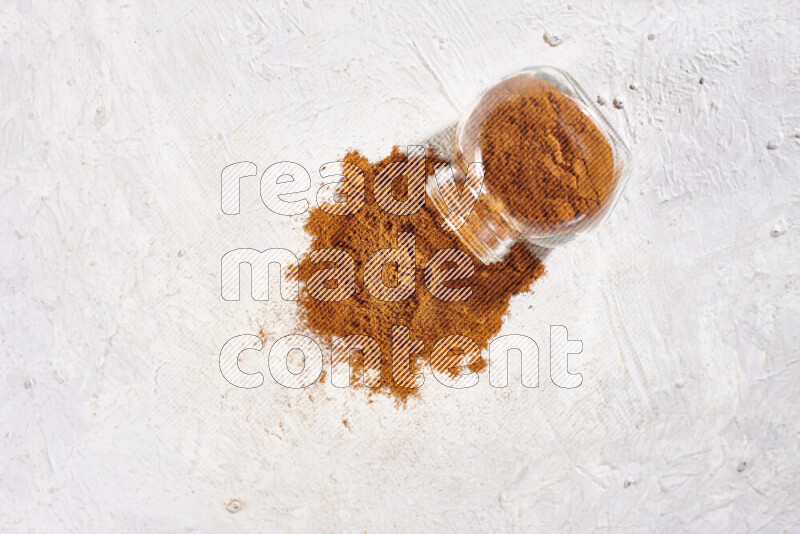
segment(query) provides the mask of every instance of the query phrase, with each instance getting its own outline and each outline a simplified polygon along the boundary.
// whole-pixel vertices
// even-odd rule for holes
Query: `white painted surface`
[[[800,528],[800,202],[797,183],[800,158],[800,14],[791,1],[711,2],[692,9],[659,2],[580,3],[464,2],[331,3],[123,2],[19,2],[0,3],[0,142],[2,223],[0,529],[6,532],[221,532],[371,530],[627,532],[797,532]],[[485,375],[475,390],[454,392],[427,382],[421,401],[405,409],[325,385],[298,394],[268,381],[258,390],[238,390],[222,380],[216,359],[225,340],[265,325],[272,338],[295,331],[292,303],[221,302],[218,260],[230,248],[283,246],[299,253],[308,245],[301,222],[272,215],[259,203],[257,179],[244,182],[240,216],[220,213],[219,172],[229,163],[250,159],[261,172],[273,161],[294,160],[313,172],[354,145],[373,157],[446,126],[486,83],[531,63],[562,66],[606,102],[606,108],[641,160],[617,210],[598,233],[553,252],[535,294],[516,297],[503,333],[529,333],[546,349],[549,324],[565,324],[585,352],[572,360],[585,379],[577,390],[559,390],[544,378],[538,390],[492,389]],[[257,353],[241,363],[246,370],[266,369]],[[564,39],[556,48],[544,42],[545,31]]]

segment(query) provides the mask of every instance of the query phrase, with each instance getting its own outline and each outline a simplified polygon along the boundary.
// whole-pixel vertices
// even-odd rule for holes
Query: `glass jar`
[[[465,247],[487,265],[502,260],[515,242],[524,240],[534,245],[549,248],[568,241],[598,225],[614,206],[630,173],[630,151],[588,95],[570,75],[554,67],[539,66],[528,68],[504,78],[483,92],[465,111],[457,124],[453,140],[454,172],[447,166],[440,167],[428,177],[426,188],[434,206],[451,230],[456,232]],[[452,199],[460,196],[463,185],[479,183],[481,171],[483,178],[482,187],[467,187],[462,190],[476,199],[474,207],[465,221],[446,217],[452,212]],[[467,181],[470,173],[478,177],[478,182]]]

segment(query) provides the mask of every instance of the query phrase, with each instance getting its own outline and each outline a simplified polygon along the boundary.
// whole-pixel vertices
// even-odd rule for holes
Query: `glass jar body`
[[[465,184],[467,175],[482,172],[482,187],[463,189],[476,198],[469,218],[451,226],[466,247],[484,263],[500,261],[515,242],[522,240],[538,246],[554,247],[596,227],[609,213],[619,197],[630,171],[630,152],[620,137],[587,94],[571,76],[555,67],[529,67],[503,79],[483,92],[464,112],[457,125],[453,140],[456,175],[443,168],[428,178],[428,193],[439,213],[445,215],[453,211],[445,200],[458,195],[456,183]]]

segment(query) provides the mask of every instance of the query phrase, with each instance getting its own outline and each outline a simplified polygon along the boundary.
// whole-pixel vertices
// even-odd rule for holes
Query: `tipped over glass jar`
[[[501,261],[513,244],[521,240],[543,247],[553,247],[595,227],[608,214],[618,198],[630,171],[630,152],[618,135],[586,93],[571,76],[553,67],[531,67],[503,79],[483,92],[465,111],[456,127],[453,143],[456,175],[446,166],[429,176],[426,189],[434,206],[468,249],[485,264]],[[450,199],[459,197],[461,187],[476,198],[471,214],[464,220],[453,223]],[[469,179],[482,172],[482,186],[464,187],[481,183]]]

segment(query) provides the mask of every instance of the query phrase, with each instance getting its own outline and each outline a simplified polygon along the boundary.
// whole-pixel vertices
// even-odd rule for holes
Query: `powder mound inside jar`
[[[524,233],[548,235],[568,229],[575,229],[605,212],[618,179],[618,171],[615,167],[613,150],[609,141],[577,101],[546,81],[526,75],[519,75],[508,79],[490,89],[481,99],[474,113],[464,127],[461,164],[482,161],[485,172],[485,186],[494,198],[503,203],[507,212],[525,225]]]
[[[347,300],[331,302],[317,300],[304,290],[299,298],[299,315],[303,324],[329,355],[333,339],[353,335],[366,335],[378,342],[381,352],[381,385],[375,388],[366,387],[361,380],[365,365],[361,357],[351,357],[353,387],[390,395],[403,402],[420,390],[397,385],[392,376],[392,326],[398,324],[409,328],[411,339],[424,342],[423,358],[415,359],[433,366],[435,371],[447,372],[450,365],[446,360],[430,361],[430,352],[437,341],[453,334],[471,338],[481,350],[499,333],[512,296],[529,290],[533,282],[545,273],[542,263],[524,244],[516,244],[502,262],[485,265],[470,255],[476,270],[468,279],[449,283],[453,287],[471,286],[472,294],[466,301],[446,302],[435,298],[426,286],[423,270],[429,259],[438,250],[452,248],[464,250],[455,234],[443,230],[441,219],[429,205],[410,215],[400,216],[387,213],[376,203],[373,192],[376,176],[390,164],[406,161],[406,156],[396,146],[388,157],[372,164],[358,152],[347,153],[343,160],[360,168],[364,176],[364,205],[356,213],[349,215],[332,215],[318,208],[312,209],[304,228],[312,239],[311,250],[337,248],[348,251],[356,265],[355,293]],[[364,265],[376,250],[397,246],[397,235],[402,232],[414,233],[416,258],[415,290],[409,298],[396,302],[384,302],[373,297],[364,286]],[[313,263],[310,252],[301,257],[298,276],[304,283],[319,269],[332,267],[323,262]],[[408,177],[400,175],[394,188],[395,195],[405,190]],[[425,163],[429,175],[441,162],[430,154]],[[481,371],[487,363],[482,357],[468,365],[471,371]],[[346,179],[339,187],[347,189]],[[426,384],[433,378],[427,375]],[[417,366],[417,372],[426,370]]]

